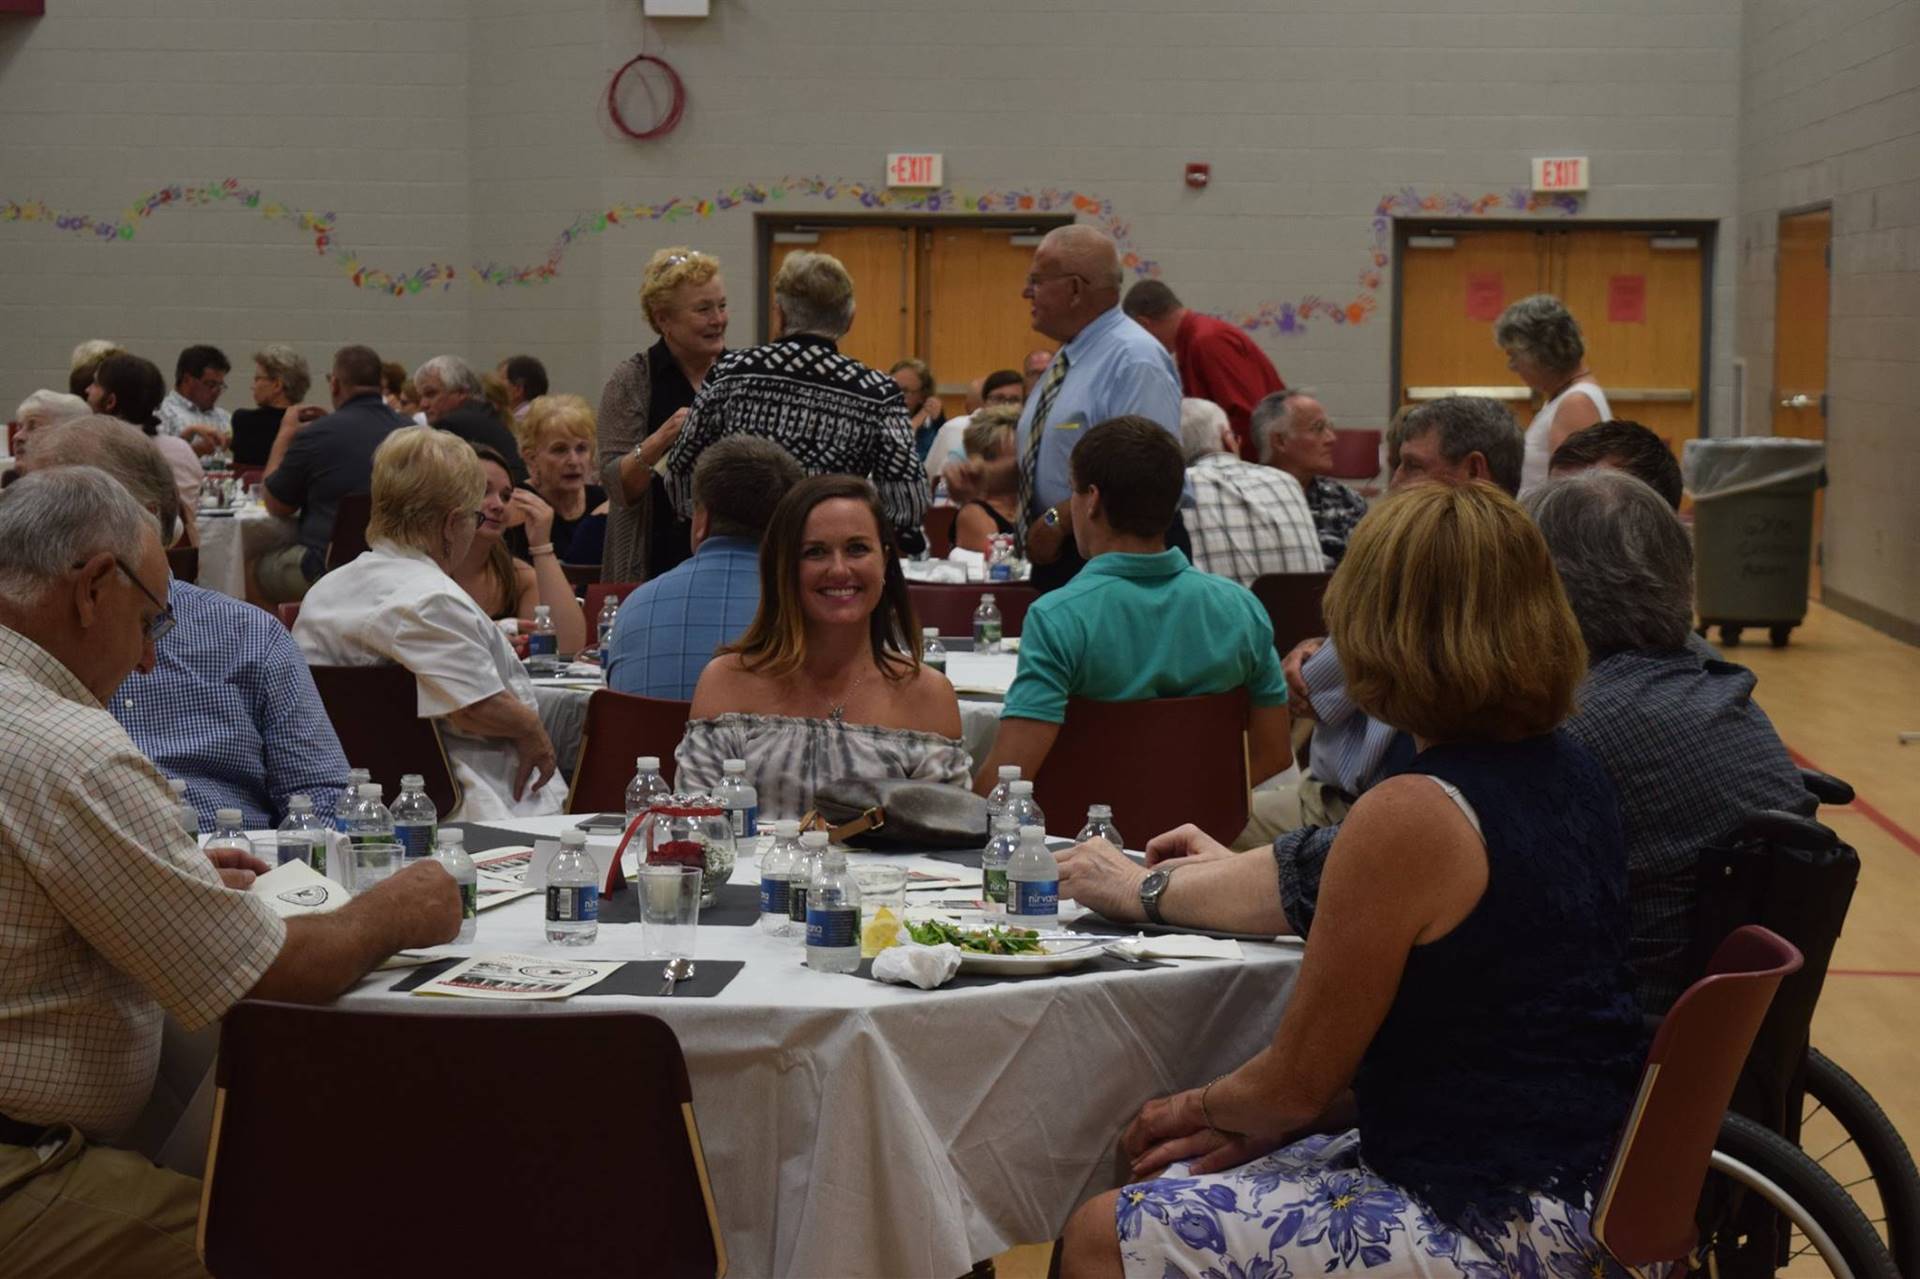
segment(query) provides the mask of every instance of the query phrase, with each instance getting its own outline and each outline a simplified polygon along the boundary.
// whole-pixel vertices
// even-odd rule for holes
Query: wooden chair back
[[[333,531],[327,550],[325,563],[328,572],[349,562],[368,549],[366,534],[371,508],[371,493],[345,494],[340,500],[336,509]]]
[[[973,616],[983,594],[993,594],[1002,615],[1003,636],[1019,636],[1027,608],[1038,598],[1038,592],[1028,583],[909,583],[909,592],[919,625],[936,627],[942,636],[972,636]]]
[[[1276,649],[1283,658],[1299,641],[1327,634],[1321,605],[1332,574],[1328,573],[1264,574],[1252,583],[1251,590],[1266,609],[1273,629]]]
[[[686,729],[691,702],[651,698],[602,689],[594,692],[589,700],[578,758],[567,805],[570,813],[623,812],[626,787],[634,776],[634,760],[643,755],[659,756],[663,778],[671,787],[676,774],[675,751]]]
[[[1106,702],[1070,697],[1061,731],[1034,780],[1036,801],[1047,816],[1049,834],[1068,837],[1078,833],[1092,804],[1108,804],[1119,831],[1139,848],[1151,837],[1190,821],[1221,843],[1231,843],[1247,824],[1250,802],[1246,737],[1250,714],[1250,696],[1244,687],[1220,694],[1126,702]]]
[[[199,548],[194,546],[179,546],[170,548],[166,552],[170,573],[175,580],[196,584],[199,564]]]
[[[350,765],[366,769],[389,800],[398,793],[402,776],[416,772],[424,778],[426,791],[444,821],[459,808],[463,795],[452,773],[436,721],[417,716],[417,687],[414,675],[402,665],[385,664],[364,666],[310,666],[314,682]]]

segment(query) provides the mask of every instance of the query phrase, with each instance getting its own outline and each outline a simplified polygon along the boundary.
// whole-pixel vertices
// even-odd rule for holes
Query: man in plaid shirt
[[[1234,437],[1225,411],[1209,400],[1186,398],[1181,401],[1181,437],[1194,504],[1188,521],[1196,568],[1250,586],[1257,577],[1267,574],[1323,572],[1327,566],[1312,515],[1298,481],[1285,471],[1240,460],[1234,451]]]
[[[73,466],[29,475],[0,493],[0,741],[0,980],[0,1263],[10,1274],[203,1275],[194,1247],[200,1184],[105,1143],[136,1119],[154,1085],[164,1012],[191,1032],[217,1020],[243,996],[318,1003],[332,999],[396,949],[450,941],[459,928],[460,900],[450,875],[436,862],[410,867],[336,912],[283,920],[247,888],[266,864],[242,853],[203,856],[181,828],[163,776],[137,749],[102,704],[134,669],[152,669],[155,642],[171,629],[167,565],[155,521],[120,484],[95,467]]]

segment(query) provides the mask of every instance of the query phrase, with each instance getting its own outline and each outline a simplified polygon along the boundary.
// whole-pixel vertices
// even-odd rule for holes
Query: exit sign
[[[886,169],[887,187],[937,187],[943,185],[943,156],[938,153],[897,153],[888,155]]]
[[[1589,188],[1589,157],[1580,157],[1534,158],[1532,162],[1532,190],[1537,193],[1586,192]]]

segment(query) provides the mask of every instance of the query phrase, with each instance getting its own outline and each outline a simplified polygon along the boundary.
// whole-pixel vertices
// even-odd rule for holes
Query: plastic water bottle
[[[760,922],[762,930],[776,937],[791,936],[792,925],[789,915],[793,872],[800,855],[798,820],[780,820],[772,824],[774,842],[760,864]]]
[[[997,653],[1001,650],[1002,630],[1002,616],[992,593],[983,593],[973,616],[974,651],[980,653]]]
[[[1034,825],[1044,828],[1046,823],[1044,814],[1033,798],[1034,782],[1027,780],[1016,779],[1009,783],[1008,810],[1019,826]]]
[[[1012,813],[1004,810],[992,818],[990,838],[982,854],[982,896],[988,914],[1006,914],[1008,895],[1008,868],[1019,847],[1018,824]]]
[[[596,626],[597,645],[604,663],[615,626],[620,605],[620,600],[610,593],[606,598],[598,615]]]
[[[990,538],[988,562],[985,568],[988,581],[1001,582],[1011,581],[1013,574],[1012,570],[1013,544],[1011,536],[997,534]]]
[[[659,756],[637,756],[635,775],[625,790],[624,809],[628,822],[671,794],[670,788],[663,778]]]
[[[477,927],[477,873],[474,863],[464,849],[463,832],[453,829],[442,829],[437,832],[436,843],[432,856],[445,866],[454,879],[461,900],[462,920],[459,932],[454,940],[460,944],[474,941]]]
[[[1019,828],[1019,847],[1008,867],[1007,875],[1008,887],[1007,911],[1009,923],[1045,931],[1057,927],[1059,919],[1059,872],[1056,858],[1047,846],[1044,828],[1036,825],[1024,825]]]
[[[996,784],[987,797],[990,831],[993,822],[1008,806],[1012,782],[1020,780],[1022,770],[1019,765],[1001,765],[998,770]]]
[[[923,631],[923,647],[922,660],[925,665],[944,674],[947,669],[947,651],[940,640],[936,627],[925,627]]]
[[[392,814],[382,801],[382,788],[377,782],[368,782],[358,787],[358,798],[347,818],[346,832],[357,851],[360,845],[391,842],[395,836]],[[394,868],[387,854],[369,855],[365,860],[356,852],[351,873],[353,878],[352,889],[357,893],[366,891],[391,874]]]
[[[324,873],[326,838],[326,824],[316,815],[310,798],[302,793],[289,798],[287,818],[277,828],[277,864],[297,860]],[[315,866],[317,849],[319,865]]]
[[[421,775],[409,774],[401,778],[401,791],[391,809],[395,838],[401,844],[405,863],[434,855],[438,813],[433,801],[424,792],[424,780]]]
[[[583,832],[573,828],[562,833],[560,849],[550,858],[546,872],[546,937],[549,942],[571,945],[589,945],[597,939],[599,882],[595,861],[585,852],[586,839]]]
[[[217,810],[214,830],[203,850],[209,854],[221,850],[236,850],[251,856],[255,853],[252,842],[244,832],[244,815],[242,810],[235,808],[222,808]]]
[[[729,759],[723,762],[723,780],[716,789],[715,797],[728,819],[738,846],[741,841],[757,837],[757,790],[745,779],[745,760]]]
[[[201,831],[197,809],[186,799],[187,781],[181,778],[172,778],[167,782],[176,808],[178,818],[186,834],[197,839]]]
[[[534,609],[533,626],[528,638],[527,659],[526,663],[529,674],[536,677],[551,677],[557,672],[557,637],[552,620],[550,606],[537,604]]]
[[[348,830],[348,816],[350,811],[358,802],[359,788],[371,780],[369,769],[353,768],[349,770],[347,784],[336,801],[333,823],[334,831],[345,834]]]
[[[804,944],[806,938],[808,900],[813,878],[817,872],[829,843],[826,831],[808,831],[799,836],[800,850],[789,876],[789,907],[790,939]],[[855,944],[857,952],[858,939],[856,930]]]
[[[861,917],[859,889],[847,867],[844,851],[828,848],[822,853],[818,867],[809,882],[806,909],[806,965],[817,972],[852,973],[859,967],[860,955]]]
[[[1103,838],[1116,849],[1125,850],[1126,844],[1114,824],[1110,806],[1101,803],[1089,806],[1086,823],[1076,837],[1076,842],[1082,843],[1095,838]]]

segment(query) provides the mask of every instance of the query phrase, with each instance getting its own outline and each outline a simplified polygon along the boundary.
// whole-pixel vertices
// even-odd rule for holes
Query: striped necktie
[[[1020,470],[1019,519],[1020,542],[1024,549],[1026,532],[1032,517],[1031,508],[1036,487],[1040,448],[1049,414],[1065,377],[1069,361],[1066,352],[1062,350],[1056,354],[1049,366],[1047,380],[1040,393],[1031,422],[1030,431]]]

